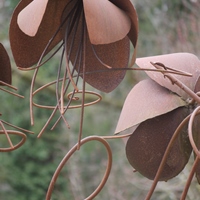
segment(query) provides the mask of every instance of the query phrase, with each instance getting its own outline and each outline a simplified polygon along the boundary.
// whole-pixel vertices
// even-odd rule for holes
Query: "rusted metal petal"
[[[51,1],[53,0],[48,1],[47,8],[40,25],[36,35],[33,37],[26,35],[19,27],[17,21],[18,16],[21,11],[28,5],[33,1],[31,0],[22,0],[18,5],[14,11],[11,21],[10,26],[10,40],[13,56],[18,67],[26,68],[31,66],[37,63],[41,55],[49,41],[55,33],[58,28],[59,28],[62,14],[64,8],[69,2],[69,0],[63,1]],[[57,44],[63,39],[63,31],[59,31],[59,32],[51,44],[46,53],[47,53]]]
[[[135,48],[136,46],[136,45],[138,37],[138,20],[137,13],[133,5],[130,0],[122,0],[124,1],[118,0],[110,0],[111,2],[121,9],[128,15],[131,20],[131,28],[129,32],[128,36],[132,43]]]
[[[136,10],[130,0],[110,0],[111,2],[121,9],[128,15],[131,20],[131,28],[129,32],[128,36],[132,43],[135,49],[133,54],[131,60],[131,65],[130,63],[131,67],[135,62],[137,50],[136,49],[137,49],[138,31],[138,19]]]
[[[43,18],[43,16],[45,12],[48,1],[49,0],[42,0],[44,1],[38,0],[34,0],[20,12],[18,16],[17,22],[19,26],[20,29],[26,34],[30,36],[35,36],[37,32]]]
[[[130,46],[128,37],[125,37],[124,39],[111,44],[99,45],[94,46],[95,51],[98,57],[105,63],[113,68],[113,69],[109,69],[108,68],[106,72],[98,72],[98,70],[106,70],[106,68],[103,64],[99,62],[96,56],[95,57],[88,40],[88,44],[86,48],[86,57],[85,61],[86,69],[86,73],[88,72],[92,72],[97,71],[96,73],[86,74],[85,79],[87,83],[91,85],[95,88],[104,92],[110,92],[114,90],[124,78],[126,71],[127,70],[113,70],[115,68],[123,68],[128,67],[129,58],[130,50]]]
[[[2,81],[8,84],[11,84],[12,81],[10,80],[12,80],[11,75],[11,65],[9,57],[6,50],[5,50],[4,46],[0,43],[0,81]],[[1,82],[0,85],[2,85]]]
[[[159,166],[168,144],[170,140],[176,129],[183,119],[190,113],[187,107],[182,107],[165,114],[146,121],[140,124],[136,130],[130,137],[127,143],[126,148],[126,154],[129,162],[133,167],[136,170],[146,177],[153,180],[155,176]],[[186,124],[180,132],[171,149],[168,157],[167,158],[166,163],[159,179],[159,181],[166,181],[174,177],[180,173],[183,169],[188,161],[192,150],[189,140],[187,132],[187,126]]]
[[[105,44],[112,43],[118,41],[122,39],[129,33],[131,26],[131,22],[129,17],[124,11],[120,9],[108,0],[100,0],[102,1],[96,0],[83,0],[84,11],[90,40],[92,44]]]
[[[130,134],[133,130],[134,126],[135,126],[142,122],[146,120],[163,114],[171,111],[175,109],[176,108],[186,105],[186,102],[181,99],[178,95],[174,94],[167,89],[161,86],[154,81],[150,79],[148,79],[140,82],[131,90],[126,99],[119,119],[115,133],[125,132]]]
[[[178,79],[188,87],[192,90],[194,91],[197,80],[200,74],[200,62],[198,58],[194,55],[189,53],[175,53],[173,54],[169,54],[156,56],[140,58],[137,59],[136,62],[137,65],[142,68],[146,68],[155,69],[155,67],[149,62],[154,62],[154,63],[158,62],[163,64],[168,67],[184,71],[192,74],[193,76],[194,77],[190,77],[179,75],[172,75]],[[163,86],[176,93],[182,97],[186,99],[188,96],[183,90],[176,85],[171,83],[171,81],[163,76],[163,74],[158,72],[151,72],[149,71],[145,73],[147,73],[149,77],[150,77],[158,83]]]
[[[70,59],[72,63],[75,67],[77,71],[83,72],[83,65],[85,64],[86,73],[85,78],[86,82],[91,85],[95,88],[104,92],[110,92],[115,89],[125,76],[126,70],[118,70],[108,69],[107,65],[113,68],[121,68],[128,67],[129,58],[130,52],[130,43],[128,37],[116,42],[108,44],[100,45],[92,45],[89,38],[88,33],[86,37],[86,42],[84,45],[81,40],[83,33],[82,27],[82,23],[80,19],[78,27],[73,29],[68,40],[68,54],[70,54]],[[82,50],[80,54],[81,60],[81,64],[79,61],[75,62],[77,58],[77,53],[81,45],[86,46]],[[70,44],[72,40],[73,42],[72,48],[70,52]],[[84,60],[82,55],[86,58]],[[72,38],[75,36],[74,40]],[[79,69],[80,66],[80,71]]]

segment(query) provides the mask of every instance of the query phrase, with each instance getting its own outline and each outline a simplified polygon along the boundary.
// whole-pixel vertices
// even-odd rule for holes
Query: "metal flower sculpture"
[[[138,28],[137,14],[130,0],[100,0],[65,0],[61,1],[45,0],[21,0],[14,12],[12,18],[10,25],[10,39],[11,47],[16,64],[19,68],[24,70],[35,69],[31,89],[30,101],[31,109],[31,117],[32,125],[34,122],[32,112],[32,105],[55,110],[38,136],[40,136],[58,109],[61,114],[61,118],[68,124],[63,115],[67,109],[78,107],[82,107],[81,122],[81,128],[83,119],[84,106],[88,106],[101,100],[101,96],[96,93],[85,90],[85,82],[97,89],[104,92],[111,92],[117,87],[124,77],[129,62],[130,48],[130,40],[135,49],[137,44]],[[62,47],[62,54],[56,81],[48,84],[34,91],[34,83],[40,66],[46,62]],[[36,93],[52,84],[56,84],[56,88],[57,106],[48,106],[36,105],[33,101],[33,97]],[[87,104],[84,100],[86,93],[93,94],[99,98],[95,101]],[[80,105],[74,106],[70,106],[71,102],[78,99],[75,95],[79,93],[82,94]],[[45,61],[44,58],[55,46],[55,51]],[[82,77],[82,87],[80,90],[78,85],[79,77]],[[136,50],[132,57],[132,65],[135,60]],[[68,91],[70,85],[74,86],[72,92]],[[68,101],[65,105],[66,95],[68,97]],[[35,63],[37,67],[32,67]]]
[[[10,38],[11,48],[15,62],[19,69],[24,70],[35,70],[32,80],[30,92],[30,103],[31,123],[34,124],[33,107],[45,108],[53,110],[51,115],[38,135],[39,138],[59,109],[60,116],[55,123],[55,126],[62,118],[67,126],[69,126],[64,115],[68,109],[77,108],[81,108],[80,125],[80,129],[78,143],[68,152],[59,165],[50,183],[46,198],[51,200],[51,195],[58,176],[62,168],[75,151],[82,145],[87,142],[94,140],[103,144],[107,150],[108,156],[108,165],[103,179],[97,189],[86,199],[92,199],[98,194],[105,184],[111,170],[112,156],[110,145],[105,141],[111,137],[90,136],[81,140],[84,112],[84,107],[92,105],[100,101],[102,97],[96,92],[86,90],[86,83],[90,85],[96,89],[107,93],[113,91],[120,83],[123,79],[127,70],[132,69],[128,67],[130,59],[131,60],[131,66],[134,64],[136,56],[136,50],[138,35],[138,21],[136,11],[130,0],[64,0],[60,1],[48,0],[21,0],[14,11],[10,25]],[[41,66],[48,61],[61,49],[61,57],[56,78],[56,80],[43,85],[41,88],[34,89],[37,75]],[[33,101],[34,96],[39,92],[55,83],[55,94],[56,100],[55,105],[42,105]],[[88,93],[94,95],[98,98],[91,102],[87,102],[85,98]],[[130,41],[134,47],[134,51],[130,58]],[[78,102],[74,106],[74,100]]]
[[[135,85],[127,97],[124,104],[115,133],[122,133],[131,134],[126,144],[126,154],[129,162],[133,167],[137,171],[149,179],[154,180],[152,187],[148,194],[146,199],[150,199],[158,181],[166,181],[178,175],[183,170],[189,159],[192,149],[195,153],[196,159],[185,189],[184,190],[181,199],[185,199],[190,184],[191,178],[195,171],[199,182],[199,160],[200,160],[198,148],[199,148],[199,131],[198,116],[194,119],[199,110],[200,99],[198,95],[200,84],[200,61],[195,55],[187,53],[172,54],[142,58],[137,59],[136,62],[141,68],[151,68],[166,69],[166,73],[146,72],[151,79],[144,80]],[[187,72],[187,76],[169,74],[167,70],[169,67],[174,70]],[[187,77],[190,73],[193,77]],[[187,127],[189,120],[189,130]]]
[[[26,140],[26,135],[20,131],[31,133],[33,133],[29,131],[13,125],[3,120],[0,120],[0,133],[1,135],[5,135],[8,141],[9,147],[0,147],[0,152],[5,152],[12,151],[18,148],[23,145]],[[17,90],[16,88],[11,85],[11,66],[9,57],[3,45],[0,43],[0,86],[5,86],[11,89]],[[11,141],[10,135],[16,135],[22,138],[17,144],[13,144],[12,139]],[[22,96],[4,88],[0,87],[0,90],[11,94],[17,96],[21,98],[23,98],[23,96]],[[9,126],[19,130],[18,131],[12,130],[7,130],[5,126]]]
[[[62,119],[69,128],[67,120],[64,115],[68,109],[81,108],[79,137],[77,144],[72,147],[60,163],[53,176],[46,195],[46,200],[50,200],[59,174],[66,163],[81,145],[94,140],[103,144],[107,151],[108,161],[106,171],[102,180],[96,190],[86,199],[93,199],[101,190],[107,181],[112,165],[112,151],[106,139],[129,137],[126,146],[126,154],[131,165],[144,176],[154,181],[146,199],[150,199],[158,181],[166,181],[178,175],[187,164],[193,149],[196,158],[185,188],[182,197],[184,199],[194,173],[200,182],[200,154],[198,149],[200,145],[198,133],[198,117],[200,100],[198,92],[200,88],[200,61],[196,56],[186,53],[180,53],[136,59],[140,69],[145,70],[151,79],[143,80],[134,87],[127,97],[116,129],[116,134],[121,133],[126,134],[111,136],[89,136],[81,140],[84,114],[84,107],[92,105],[100,101],[102,97],[98,93],[86,90],[86,83],[98,90],[108,93],[114,90],[122,81],[127,70],[135,70],[135,68],[128,68],[131,59],[131,66],[135,63],[138,34],[138,23],[136,11],[130,0],[21,0],[14,11],[10,25],[10,40],[12,53],[17,66],[22,70],[35,70],[32,80],[30,92],[30,102],[31,124],[34,125],[33,106],[54,110],[37,137],[40,137],[58,110],[60,114],[53,127]],[[61,50],[56,79],[36,89],[35,85],[37,76],[41,67]],[[54,105],[42,105],[33,101],[35,95],[50,86],[55,85],[55,96],[56,100]],[[1,48],[3,61],[0,60],[0,70],[4,72],[0,74],[0,84],[11,87],[11,70],[5,50]],[[12,149],[18,148],[25,140],[25,136],[18,132],[8,131],[4,128],[3,121],[0,121],[2,129],[1,133],[6,135]],[[14,146],[9,138],[9,134],[15,134],[24,138],[19,145]],[[94,95],[97,99],[87,102],[86,94]],[[130,41],[134,49],[130,60]],[[7,70],[1,67],[7,65]]]

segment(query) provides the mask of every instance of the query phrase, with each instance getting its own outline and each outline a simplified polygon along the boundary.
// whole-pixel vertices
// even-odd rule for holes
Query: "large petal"
[[[147,79],[140,82],[131,90],[126,99],[117,125],[115,133],[125,132],[126,133],[130,133],[134,130],[135,126],[142,122],[146,120],[163,114],[173,110],[176,108],[186,105],[186,101],[185,103],[179,96],[172,93],[169,90],[162,87],[152,80],[151,79]]]
[[[129,17],[131,21],[131,29],[128,35],[130,39],[131,40],[134,47],[135,47],[137,42],[138,36],[138,18],[136,10],[130,0],[122,0],[124,1],[118,0],[110,0],[110,1],[125,12]]]
[[[181,107],[174,110],[168,113],[159,116],[141,123],[137,129],[133,133],[130,137],[126,145],[126,154],[129,161],[133,168],[139,172],[144,176],[150,179],[154,179],[159,166],[170,140],[174,133],[177,128],[182,121],[189,113],[189,109],[185,107]],[[170,151],[167,158],[166,162],[159,178],[160,181],[166,181],[174,177],[180,173],[188,162],[192,150],[188,136],[187,129],[187,123],[182,129],[179,134],[177,138],[174,142]]]
[[[132,43],[135,49],[133,54],[131,60],[131,67],[135,62],[137,50],[136,49],[137,49],[138,31],[138,18],[136,10],[130,0],[110,0],[111,2],[121,9],[128,15],[131,20],[131,28],[129,32],[128,36]]]
[[[130,50],[129,48],[130,46],[128,37],[123,38],[125,39],[110,44],[104,45],[98,45],[94,46],[97,55],[102,61],[108,65],[114,69],[108,69],[104,66],[104,65],[100,63],[96,56],[94,54],[88,39],[88,42],[86,50],[86,72],[93,72],[97,71],[96,73],[87,74],[86,77],[86,82],[93,86],[95,88],[104,92],[110,92],[114,90],[124,78],[126,71],[127,70],[114,70],[115,67],[116,68],[123,68],[128,67],[128,65]],[[102,71],[100,70],[108,70],[105,72],[98,72],[98,71]]]
[[[12,52],[17,66],[24,68],[30,67],[38,62],[39,59],[46,46],[59,27],[62,14],[64,8],[69,2],[69,0],[63,1],[59,1],[49,0],[47,6],[45,13],[37,33],[34,37],[31,37],[22,32],[17,23],[17,19],[20,12],[28,5],[33,1],[31,0],[22,0],[18,5],[14,11],[11,21],[10,26],[10,40]],[[48,49],[47,53],[57,44],[60,42],[63,37],[63,33],[61,30],[57,35]]]
[[[0,42],[0,81],[2,81],[6,83],[11,84],[11,65],[9,57],[3,45]],[[1,86],[1,82],[0,84]]]
[[[78,25],[74,27],[68,39],[68,43],[67,54],[70,54],[70,59],[77,71],[83,72],[83,67],[85,64],[85,73],[86,71],[85,80],[86,82],[95,88],[104,92],[110,92],[116,88],[123,79],[127,70],[117,70],[111,69],[114,68],[123,68],[128,67],[129,58],[130,50],[130,43],[128,37],[116,42],[108,44],[100,45],[92,45],[89,38],[88,34],[86,32],[86,40],[84,44],[83,38],[84,32],[82,23],[84,23],[81,18]],[[109,70],[105,65],[113,67]],[[79,61],[76,60],[79,55]],[[78,50],[82,47],[81,51]]]
[[[30,36],[35,36],[37,32],[42,20],[47,6],[48,0],[34,0],[19,13],[17,21],[20,28],[24,33]]]
[[[129,17],[124,11],[120,9],[108,0],[83,0],[84,10],[87,26],[88,31],[89,33],[89,37],[92,44],[105,44],[112,43],[118,41],[122,39],[129,33],[131,26],[131,22]]]
[[[200,62],[198,58],[194,55],[189,53],[175,53],[173,54],[169,54],[157,56],[138,58],[136,61],[136,63],[139,67],[144,68],[155,69],[155,67],[149,62],[154,62],[154,63],[158,62],[163,64],[168,67],[184,71],[192,74],[193,76],[194,77],[190,77],[178,75],[172,75],[175,77],[185,84],[189,88],[194,91],[197,80],[200,74]],[[147,71],[148,76],[150,77],[158,83],[176,93],[182,97],[186,99],[189,96],[183,90],[176,85],[171,83],[171,81],[163,76],[163,74],[158,72],[153,72]]]

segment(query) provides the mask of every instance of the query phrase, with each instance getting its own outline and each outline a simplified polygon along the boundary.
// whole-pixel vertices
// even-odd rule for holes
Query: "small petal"
[[[163,64],[167,67],[187,72],[192,74],[193,76],[194,77],[190,77],[179,75],[172,75],[175,77],[188,87],[193,91],[195,90],[195,86],[200,74],[200,62],[198,58],[194,55],[189,53],[173,53],[175,54],[170,54],[155,56],[150,57],[138,58],[136,61],[136,63],[139,67],[144,68],[155,69],[155,67],[149,62],[154,62],[154,63],[158,62]],[[147,75],[162,86],[167,88],[172,91],[176,93],[182,97],[186,99],[189,97],[183,90],[176,85],[171,83],[170,79],[165,78],[163,74],[158,72],[156,72],[146,71]]]
[[[132,56],[130,66],[132,66],[135,62],[137,51],[137,47],[138,33],[139,29],[138,24],[138,18],[136,10],[130,0],[110,0],[110,1],[125,12],[129,17],[131,21],[131,28],[128,34],[128,36],[131,41],[134,48],[134,52]]]
[[[8,84],[11,84],[11,65],[9,57],[3,45],[0,42],[0,81],[2,81]]]
[[[116,88],[123,79],[127,70],[113,70],[116,68],[123,68],[128,67],[129,58],[130,52],[130,43],[128,37],[116,42],[108,44],[98,45],[92,45],[87,34],[86,39],[85,48],[85,52],[83,48],[80,54],[81,63],[79,62],[74,63],[77,58],[77,53],[79,49],[82,44],[82,40],[81,39],[83,34],[82,29],[82,23],[80,19],[78,27],[73,29],[68,40],[68,55],[70,51],[70,59],[77,71],[83,72],[83,65],[85,65],[86,70],[85,81],[89,84],[95,88],[104,92],[110,92]],[[112,69],[108,69],[104,64],[109,65]],[[82,55],[85,55],[85,59],[83,59]],[[72,48],[71,47],[71,42],[73,43]]]
[[[34,36],[35,36],[38,30],[42,20],[47,6],[48,0],[34,0],[20,12],[18,16],[17,22],[21,30],[26,34],[33,37]]]
[[[43,17],[42,21],[40,25],[37,33],[35,37],[31,37],[22,32],[18,25],[17,20],[19,13],[27,6],[33,1],[27,0],[26,1],[22,0],[17,6],[14,11],[11,19],[10,28],[9,32],[10,38],[11,49],[17,66],[22,68],[26,68],[30,67],[38,62],[46,46],[60,26],[62,13],[65,7],[69,2],[69,0],[63,1],[49,1],[47,5],[46,11]],[[45,55],[63,39],[64,35],[63,31],[59,31],[59,32],[52,42],[47,50]]]
[[[130,134],[133,130],[134,126],[135,126],[142,122],[146,120],[174,110],[176,108],[186,105],[186,102],[182,100],[179,96],[174,94],[167,89],[163,87],[162,87],[152,80],[151,79],[147,79],[140,82],[131,90],[126,99],[119,119],[115,133],[125,132]]]
[[[109,1],[107,0],[83,0],[84,9],[87,26],[89,34],[89,37],[92,44],[106,44],[115,42],[120,40],[124,38],[129,32],[131,27],[131,23],[130,18],[126,15],[127,14]]]

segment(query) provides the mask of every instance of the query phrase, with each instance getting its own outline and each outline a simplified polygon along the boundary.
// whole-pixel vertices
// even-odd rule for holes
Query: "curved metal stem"
[[[195,117],[197,114],[200,114],[200,106],[198,106],[193,112],[191,115],[188,126],[188,133],[190,141],[190,142],[195,153],[198,158],[200,159],[200,153],[195,143],[192,132],[193,125]]]
[[[97,196],[104,186],[109,176],[111,170],[112,164],[112,152],[110,146],[107,141],[103,138],[99,136],[90,136],[86,138],[85,138],[80,141],[80,146],[90,141],[98,141],[104,145],[107,151],[108,161],[106,171],[102,180],[99,185],[93,193],[86,198],[86,200],[91,200],[96,196]],[[70,151],[68,151],[68,152],[60,163],[54,174],[52,178],[47,192],[46,199],[46,200],[50,200],[51,198],[55,183],[62,169],[66,163],[70,158],[77,150],[79,143],[78,143],[72,147]]]
[[[199,161],[200,161],[198,157],[197,156],[194,162],[188,178],[184,189],[182,194],[180,200],[185,200],[190,186],[191,184],[192,179],[194,175],[196,168],[199,163]]]
[[[183,127],[188,121],[190,117],[190,115],[186,117],[180,124],[177,128],[172,137],[166,149],[163,157],[161,161],[160,165],[158,169],[155,177],[153,181],[153,183],[145,199],[146,200],[150,200],[151,196],[152,196],[155,189],[157,185],[158,181],[163,169],[166,162],[168,156],[170,152],[171,147],[172,149],[173,144],[178,136],[178,135]]]

